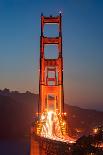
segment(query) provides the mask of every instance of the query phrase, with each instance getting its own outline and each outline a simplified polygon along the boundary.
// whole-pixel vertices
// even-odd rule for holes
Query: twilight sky
[[[103,110],[103,1],[101,0],[0,0],[0,89],[8,88],[12,90],[18,90],[22,92],[28,90],[33,92],[38,93],[38,73],[39,65],[40,27],[40,16],[42,11],[44,15],[57,15],[60,9],[62,11],[63,19],[62,29],[63,33],[63,45],[64,67],[64,84],[65,98],[65,102],[72,105],[76,105],[81,107],[97,109]],[[52,27],[48,25],[45,29],[45,34],[51,35],[56,33],[56,26],[54,25],[52,30]],[[48,56],[53,56],[55,48],[55,47],[47,47],[46,52]]]

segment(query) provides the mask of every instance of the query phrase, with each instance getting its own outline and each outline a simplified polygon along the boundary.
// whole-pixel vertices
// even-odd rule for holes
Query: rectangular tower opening
[[[52,37],[56,37],[59,36],[58,25],[59,24],[45,24],[44,29],[44,36]]]
[[[56,98],[55,94],[48,94],[47,99],[47,105],[48,109],[47,107],[48,111],[55,111],[56,109]]]
[[[46,67],[45,70],[45,84],[49,86],[54,86],[58,84],[57,73],[57,68],[55,67]]]
[[[45,45],[45,51],[44,49],[45,53],[44,51],[44,57],[47,59],[57,59],[58,57],[58,47],[55,45]]]

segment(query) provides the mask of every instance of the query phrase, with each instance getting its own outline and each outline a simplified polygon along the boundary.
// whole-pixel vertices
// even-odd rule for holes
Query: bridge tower
[[[39,87],[39,99],[40,99],[38,107],[39,111],[39,114],[41,114],[47,110],[47,111],[51,111],[51,110],[55,112],[58,111],[58,113],[60,113],[64,112],[64,100],[63,81],[63,65],[62,46],[62,17],[61,13],[57,16],[51,16],[47,17],[42,15],[44,14],[41,14],[41,27],[40,46],[40,68]],[[44,26],[47,24],[57,24],[58,26],[58,36],[54,37],[45,36],[44,33]],[[45,46],[49,46],[47,45],[56,45],[58,50],[58,57],[54,59],[49,59],[45,57]]]
[[[41,15],[41,26],[40,47],[40,64],[39,85],[39,96],[38,113],[40,117],[37,117],[37,120],[33,122],[31,129],[31,140],[30,151],[30,155],[44,155],[51,154],[49,155],[58,154],[64,154],[71,151],[66,150],[62,142],[57,143],[57,141],[54,141],[54,137],[58,139],[57,137],[61,138],[62,141],[67,136],[66,115],[66,113],[64,113],[64,101],[63,80],[63,66],[62,45],[62,17],[61,13],[57,16],[51,16],[47,17],[42,14]],[[51,37],[49,36],[45,36],[44,29],[44,28],[46,24],[57,24],[58,26],[58,36]],[[58,55],[57,57],[52,59],[45,56],[45,46],[49,46],[52,45],[56,45],[58,50]],[[63,146],[63,152],[61,152],[61,146]]]

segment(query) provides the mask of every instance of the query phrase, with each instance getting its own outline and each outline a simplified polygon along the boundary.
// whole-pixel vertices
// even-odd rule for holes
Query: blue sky
[[[62,12],[63,17],[62,20],[63,44],[64,68],[64,79],[65,101],[72,105],[76,105],[81,107],[99,109],[103,108],[103,1],[101,0],[43,0],[0,0],[0,90],[6,87],[12,90],[18,90],[22,92],[28,90],[33,92],[38,93],[38,72],[39,66],[40,26],[40,16],[42,11],[44,15],[57,15],[60,9]],[[46,34],[56,33],[55,25],[53,28],[48,26]],[[54,49],[50,49],[52,53]]]

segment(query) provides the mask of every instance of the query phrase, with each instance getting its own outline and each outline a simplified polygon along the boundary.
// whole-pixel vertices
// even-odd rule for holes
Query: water
[[[0,155],[29,155],[29,151],[30,147],[29,142],[28,142],[24,140],[3,140],[1,141],[0,142]]]

